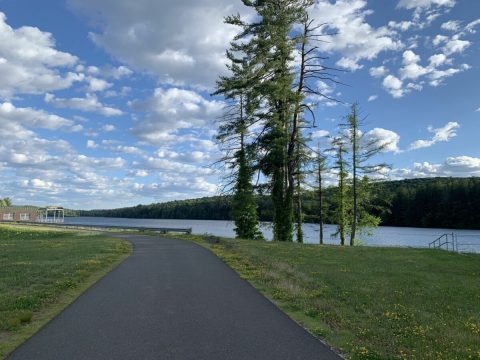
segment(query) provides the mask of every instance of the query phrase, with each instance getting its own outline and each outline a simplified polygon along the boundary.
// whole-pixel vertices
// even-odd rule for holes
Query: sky
[[[0,197],[11,197],[16,204],[59,205],[77,209],[110,208],[219,194],[225,169],[210,166],[222,155],[214,139],[224,104],[223,98],[210,96],[219,75],[226,73],[225,50],[238,29],[223,23],[224,16],[245,12],[240,0],[70,0],[62,1],[0,0]],[[326,24],[318,30],[324,35],[320,50],[327,57],[325,65],[341,69],[338,79],[342,84],[321,81],[316,84],[325,94],[341,101],[320,100],[315,108],[316,127],[310,130],[313,143],[327,134],[334,134],[350,103],[358,102],[365,121],[364,131],[370,137],[389,144],[377,160],[392,165],[384,175],[391,179],[442,176],[480,176],[480,0],[317,0],[309,14],[319,24]]]

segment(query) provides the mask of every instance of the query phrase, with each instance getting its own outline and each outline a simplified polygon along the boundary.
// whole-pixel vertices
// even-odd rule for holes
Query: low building
[[[41,212],[39,208],[32,206],[7,206],[5,207],[0,207],[0,222],[10,221],[25,222],[34,222],[38,221],[41,217]]]
[[[32,222],[55,223],[64,223],[64,208],[56,206],[48,206],[44,208],[40,208],[33,206],[0,206],[0,222]]]

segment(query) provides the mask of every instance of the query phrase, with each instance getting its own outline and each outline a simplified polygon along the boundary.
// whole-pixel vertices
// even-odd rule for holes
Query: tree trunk
[[[323,222],[323,198],[322,177],[322,165],[319,161],[318,176],[318,190],[319,212],[319,243],[322,244],[324,243]]]
[[[354,104],[352,107],[351,121],[352,139],[352,150],[353,184],[352,188],[353,194],[353,209],[351,231],[350,242],[350,246],[354,246],[356,234],[356,230],[358,221],[358,204],[357,206],[358,192],[357,179],[358,147],[357,130],[358,126],[356,106]]]

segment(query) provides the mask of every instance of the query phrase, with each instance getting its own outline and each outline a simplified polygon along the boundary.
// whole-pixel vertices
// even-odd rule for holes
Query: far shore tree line
[[[302,194],[312,174],[316,172],[318,181],[317,188],[319,205],[320,243],[323,243],[323,179],[327,172],[336,174],[338,181],[337,191],[334,198],[336,206],[334,218],[338,228],[337,234],[343,246],[347,241],[353,246],[361,229],[378,225],[380,219],[371,212],[371,195],[368,175],[383,169],[384,164],[371,165],[371,158],[383,149],[377,142],[368,140],[362,132],[357,104],[352,104],[350,112],[340,127],[337,135],[330,139],[328,149],[310,149],[309,133],[316,125],[314,109],[319,97],[335,101],[321,90],[324,82],[338,82],[336,75],[337,70],[324,65],[325,57],[321,54],[317,45],[321,38],[319,30],[323,25],[318,25],[309,16],[309,8],[314,5],[314,0],[243,0],[243,4],[257,15],[246,20],[239,15],[227,16],[225,23],[239,27],[239,31],[227,51],[229,75],[220,77],[214,95],[222,95],[228,103],[224,115],[221,119],[217,139],[226,153],[222,160],[232,171],[226,179],[226,188],[233,190],[232,211],[237,237],[249,239],[258,239],[262,237],[258,224],[257,206],[255,192],[270,195],[272,207],[273,240],[303,242],[302,225],[303,221]],[[328,161],[327,154],[332,154],[333,161]]]
[[[380,225],[386,226],[467,229],[480,229],[480,178],[476,177],[466,178],[425,178],[378,182],[371,183],[371,193],[376,194],[372,199],[372,213],[381,219]],[[114,209],[79,211],[72,211],[71,216],[90,216],[132,218],[204,220],[232,220],[232,195],[226,195],[184,200],[180,200]],[[318,194],[316,190],[303,190],[301,197],[303,218],[306,223],[319,223],[319,207]],[[323,224],[334,224],[336,207],[334,198],[338,190],[336,186],[328,186],[323,189]],[[256,194],[255,199],[258,206],[257,210],[259,221],[264,222],[269,222],[273,219],[271,200],[270,196]]]

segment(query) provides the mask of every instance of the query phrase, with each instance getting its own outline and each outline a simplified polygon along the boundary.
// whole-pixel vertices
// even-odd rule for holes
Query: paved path
[[[195,244],[179,240],[162,239],[139,235],[118,235],[132,241],[135,250],[130,257],[85,293],[10,356],[8,360],[70,360],[83,359],[87,360],[128,359],[137,360],[156,359],[227,360],[231,359],[252,360],[284,360],[305,359],[336,360],[340,358],[285,315],[209,251]]]

